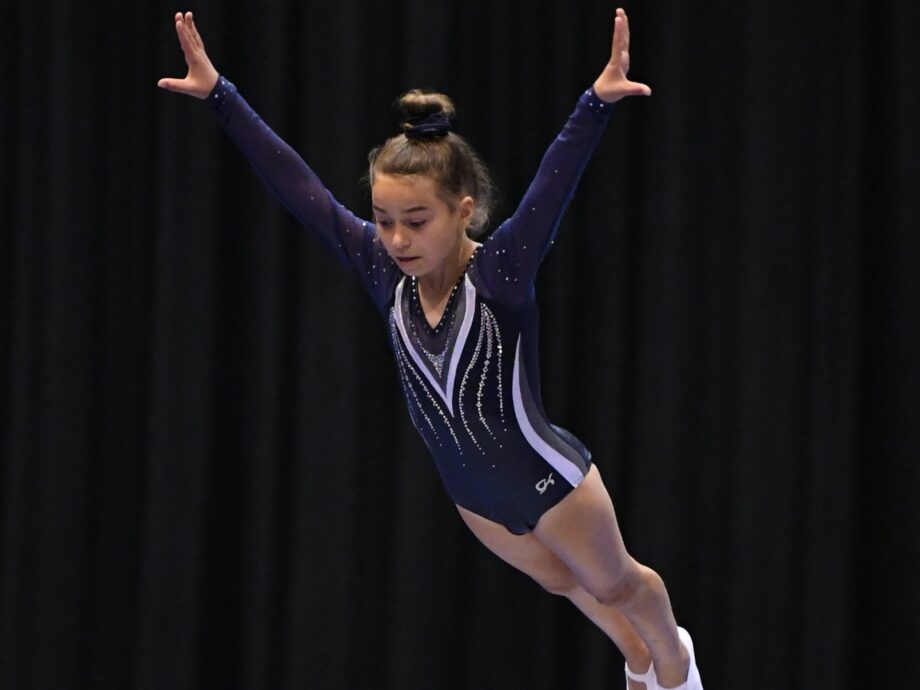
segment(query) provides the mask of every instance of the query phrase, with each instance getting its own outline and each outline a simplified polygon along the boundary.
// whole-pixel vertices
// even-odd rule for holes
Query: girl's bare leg
[[[601,604],[619,610],[632,625],[634,630],[647,646],[655,666],[659,686],[666,688],[677,687],[687,679],[690,655],[680,642],[666,589],[657,573],[635,561],[625,549],[612,502],[596,467],[592,466],[582,483],[558,504],[543,515],[532,534],[569,568],[585,591]]]
[[[581,586],[570,569],[554,554],[532,534],[514,535],[501,525],[473,513],[458,506],[460,514],[477,538],[488,548],[503,560],[531,577],[547,591],[566,597],[609,637],[623,654],[630,669],[638,673],[646,672],[652,662],[648,649],[626,617],[616,609],[602,604]],[[655,690],[646,688],[644,683],[629,681],[628,690]]]

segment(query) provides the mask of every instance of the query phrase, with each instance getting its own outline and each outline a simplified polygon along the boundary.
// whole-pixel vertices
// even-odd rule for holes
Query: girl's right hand
[[[628,19],[625,12],[622,8],[617,8],[615,17],[611,56],[603,71],[594,84],[595,93],[604,101],[611,103],[628,96],[651,96],[651,88],[646,84],[630,81],[627,77],[630,65],[629,50],[629,43],[630,39]]]
[[[205,52],[204,44],[195,26],[192,11],[184,14],[178,12],[175,17],[176,30],[188,69],[188,74],[184,79],[164,78],[159,80],[158,86],[168,90],[193,96],[202,99],[206,99],[213,89],[218,79],[219,75]]]

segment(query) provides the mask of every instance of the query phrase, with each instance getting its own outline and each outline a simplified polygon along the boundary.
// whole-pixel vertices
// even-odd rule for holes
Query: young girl
[[[297,154],[272,132],[210,62],[191,13],[175,15],[176,31],[189,69],[185,79],[161,79],[159,87],[209,100],[219,120],[271,190],[301,223],[313,230],[360,279],[385,318],[411,419],[432,453],[445,486],[465,523],[490,550],[552,592],[567,597],[611,638],[625,656],[628,686],[633,690],[702,689],[689,634],[676,625],[663,582],[655,572],[635,561],[624,548],[612,502],[587,449],[571,434],[547,421],[540,396],[534,283],[538,269],[583,170],[605,128],[613,103],[627,96],[651,94],[649,86],[627,80],[629,32],[625,11],[617,8],[611,58],[546,153],[535,178],[516,212],[481,243],[474,240],[486,224],[493,190],[486,169],[466,141],[449,130],[454,107],[444,95],[410,92],[400,100],[407,118],[402,131],[369,155],[374,222],[363,221],[342,207]]]

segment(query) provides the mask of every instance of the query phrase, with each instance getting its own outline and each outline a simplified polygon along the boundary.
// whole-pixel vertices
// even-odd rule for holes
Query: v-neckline
[[[445,404],[449,415],[454,415],[453,398],[457,381],[457,371],[460,359],[471,330],[477,312],[476,289],[465,275],[457,282],[461,285],[449,309],[445,309],[448,318],[439,322],[440,332],[429,333],[430,325],[418,313],[420,306],[412,295],[411,281],[404,279],[397,284],[394,307],[390,311],[395,336],[400,339],[404,350],[397,346],[397,352],[405,352]],[[436,347],[437,354],[432,353],[432,347]],[[435,343],[442,343],[438,348]]]
[[[469,268],[482,245],[476,246],[464,265],[462,270],[455,283],[436,323],[432,325],[429,319],[423,304],[420,291],[419,281],[414,275],[412,278],[412,298],[416,303],[422,318],[421,321],[429,333],[434,334],[440,332],[445,320],[450,312],[460,287],[464,282]]]

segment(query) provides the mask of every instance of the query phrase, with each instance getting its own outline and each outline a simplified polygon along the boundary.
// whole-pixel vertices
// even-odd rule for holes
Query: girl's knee
[[[630,604],[640,598],[643,592],[649,585],[647,574],[636,563],[632,562],[601,580],[585,586],[586,590],[601,604],[619,609],[628,608]]]

